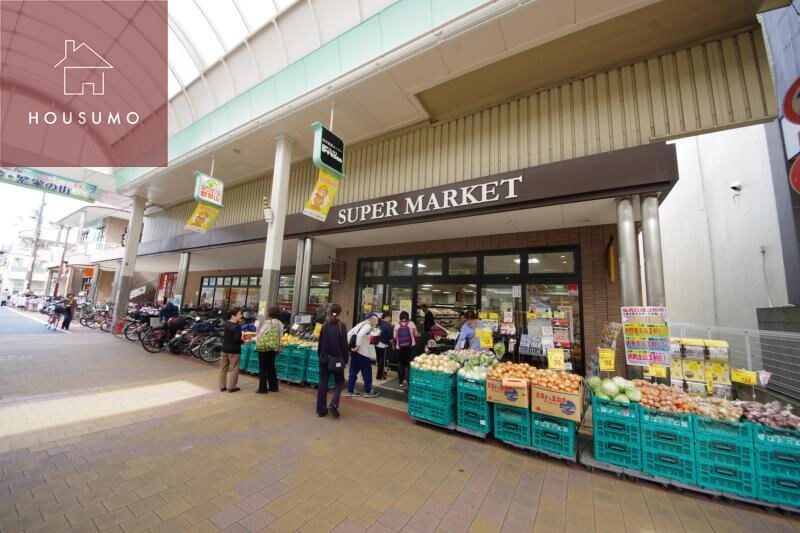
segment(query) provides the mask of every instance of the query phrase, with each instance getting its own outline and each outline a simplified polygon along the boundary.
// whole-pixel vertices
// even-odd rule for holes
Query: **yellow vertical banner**
[[[201,233],[207,232],[219,214],[220,209],[206,204],[198,203],[197,204],[194,211],[188,220],[185,226],[185,229]]]
[[[318,178],[310,197],[304,206],[303,214],[320,221],[325,221],[338,191],[339,183],[338,179],[319,168],[318,173]]]

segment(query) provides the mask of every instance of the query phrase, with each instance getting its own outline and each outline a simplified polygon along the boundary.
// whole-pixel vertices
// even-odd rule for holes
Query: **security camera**
[[[739,182],[734,182],[729,186],[732,191],[739,192],[742,190],[742,184]]]

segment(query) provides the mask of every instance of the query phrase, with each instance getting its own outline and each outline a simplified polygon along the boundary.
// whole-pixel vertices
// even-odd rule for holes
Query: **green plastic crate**
[[[575,457],[576,451],[575,445],[576,441],[576,430],[575,423],[572,421],[540,414],[532,413],[531,418],[531,444],[533,448],[545,451],[563,457],[571,459]]]
[[[485,399],[486,394],[486,380],[478,380],[471,378],[467,378],[457,374],[457,387],[458,391],[471,392],[478,394],[482,394]]]
[[[614,440],[610,440],[599,438],[595,432],[593,444],[594,458],[599,461],[619,466],[633,470],[642,470],[642,453],[640,444],[627,444]]]
[[[641,409],[641,422],[642,450],[668,454],[673,456],[694,458],[694,435],[692,419],[692,415],[687,413],[678,413]]]
[[[729,422],[694,416],[693,421],[696,458],[698,462],[728,466],[752,471],[755,467],[753,432],[752,424],[748,422]]]
[[[786,429],[774,429],[758,425],[753,425],[756,466],[756,470],[760,475],[785,480],[784,485],[790,485],[795,482],[800,482],[800,432]],[[779,484],[773,483],[770,485],[775,486],[777,490],[781,490]]]
[[[246,372],[250,358],[255,354],[256,359],[258,357],[257,352],[254,351],[252,343],[242,344],[239,365],[239,369]]]
[[[759,474],[757,482],[757,498],[771,503],[791,506],[800,508],[800,480]]]
[[[494,419],[493,426],[495,438],[502,441],[527,447],[531,446],[531,413],[529,409],[525,408],[508,406],[494,402]]]
[[[635,422],[636,426],[639,426],[640,415],[641,409],[638,403],[634,402],[627,404],[610,400],[605,400],[592,395],[592,414],[593,420],[617,420],[627,424]]]
[[[492,411],[491,404],[486,401],[486,382],[482,380],[476,380],[458,375],[457,381],[457,423],[459,427],[488,435],[492,430]]]
[[[454,402],[448,405],[439,405],[431,404],[424,399],[409,394],[408,411],[409,415],[415,418],[433,423],[439,425],[448,426],[454,423],[456,407]]]
[[[410,387],[414,386],[434,389],[449,390],[455,390],[456,386],[456,373],[450,374],[441,372],[426,371],[411,367],[410,371],[409,382]]]
[[[697,479],[695,467],[695,458],[690,454],[672,454],[668,452],[655,450],[647,447],[647,443],[643,443],[642,448],[642,470],[653,475],[689,484],[695,484]]]
[[[697,469],[697,484],[702,487],[723,492],[731,493],[747,497],[755,497],[757,492],[755,471],[751,469],[744,469],[716,463],[717,462],[698,462]]]
[[[254,355],[248,358],[248,362],[245,370],[249,373],[259,373],[259,361],[258,352],[253,352]]]

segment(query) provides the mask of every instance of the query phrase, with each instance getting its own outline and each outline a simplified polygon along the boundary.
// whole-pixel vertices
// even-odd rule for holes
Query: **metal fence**
[[[753,330],[674,323],[669,325],[671,337],[714,339],[727,341],[729,345],[730,363],[732,368],[745,368],[749,370],[768,370],[772,375],[767,388],[796,399],[800,400],[800,333],[793,333],[759,330]]]

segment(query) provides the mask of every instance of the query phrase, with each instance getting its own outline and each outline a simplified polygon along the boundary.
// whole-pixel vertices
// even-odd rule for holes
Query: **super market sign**
[[[34,169],[19,167],[0,166],[0,182],[29,188],[69,197],[88,202],[95,202],[98,190],[97,186],[92,184],[73,180],[60,176],[45,173]]]

